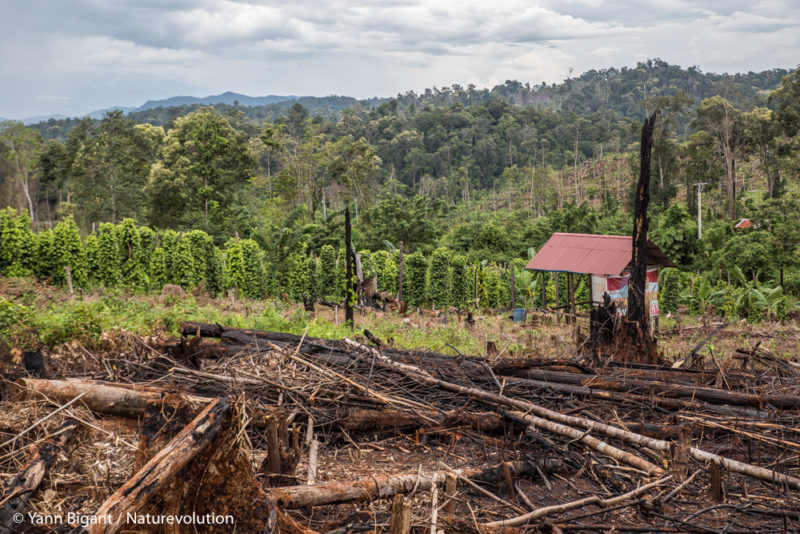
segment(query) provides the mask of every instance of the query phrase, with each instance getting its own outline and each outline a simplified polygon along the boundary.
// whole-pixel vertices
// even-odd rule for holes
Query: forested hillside
[[[558,85],[529,86],[513,81],[489,90],[456,86],[400,95],[392,99],[359,102],[345,97],[330,97],[249,107],[238,104],[157,108],[135,113],[110,112],[101,120],[53,120],[27,128],[18,123],[3,123],[0,133],[0,205],[27,212],[34,230],[43,231],[74,219],[84,246],[114,228],[146,226],[159,235],[204,231],[224,264],[224,249],[238,238],[258,247],[259,273],[273,272],[282,285],[270,287],[261,282],[255,293],[286,292],[291,274],[302,257],[317,262],[342,246],[343,208],[349,204],[354,213],[356,249],[390,252],[402,241],[408,253],[420,252],[423,291],[419,302],[441,304],[430,290],[429,262],[464,265],[521,262],[555,231],[630,233],[629,200],[637,167],[640,122],[647,112],[658,114],[653,154],[653,198],[651,235],[687,273],[701,271],[709,289],[719,280],[742,289],[730,299],[782,283],[786,292],[800,297],[798,177],[800,71],[775,70],[729,76],[707,74],[653,60],[631,69],[591,71]],[[696,184],[703,183],[703,240],[696,236]],[[41,269],[33,259],[21,270],[58,277],[59,266]],[[751,229],[734,233],[733,224],[744,216],[756,223]],[[702,286],[684,277],[675,281],[684,290]],[[142,280],[154,276],[149,265],[141,273]],[[204,282],[212,281],[190,276],[185,284]],[[447,291],[455,292],[455,277],[451,274]],[[115,237],[116,248],[128,242]],[[215,289],[227,283],[219,277]]]

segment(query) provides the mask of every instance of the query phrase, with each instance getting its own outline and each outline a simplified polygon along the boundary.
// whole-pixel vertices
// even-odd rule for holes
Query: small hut
[[[575,309],[575,288],[574,275],[589,277],[592,305],[603,304],[605,292],[616,305],[617,312],[623,314],[627,306],[627,290],[630,266],[632,257],[632,236],[579,234],[569,233],[554,233],[527,265],[528,270],[554,272],[557,286],[558,273],[566,273],[568,277],[568,304],[574,317]],[[647,256],[648,262],[646,299],[648,312],[651,317],[658,316],[658,268],[676,266],[663,251],[648,238],[647,245]]]

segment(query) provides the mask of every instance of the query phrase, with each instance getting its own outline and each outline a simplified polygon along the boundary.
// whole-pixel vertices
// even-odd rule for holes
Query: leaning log
[[[155,495],[170,482],[177,473],[182,469],[218,434],[229,411],[229,402],[224,399],[214,399],[200,414],[148,462],[131,478],[102,504],[94,515],[103,518],[109,518],[110,521],[87,526],[75,531],[88,534],[112,534],[126,527],[125,520],[128,513],[134,513],[146,506]]]
[[[278,488],[268,491],[268,495],[278,507],[286,509],[296,509],[324,505],[371,501],[411,492],[415,487],[417,491],[426,491],[445,482],[450,471],[437,471],[429,474],[411,473],[391,475],[376,475],[349,482],[335,481],[311,486],[303,485]],[[507,462],[511,475],[517,477],[525,477],[537,476],[539,472],[550,473],[560,468],[562,464],[557,460],[543,460],[538,462]],[[458,474],[475,482],[496,483],[504,480],[504,470],[502,466],[481,470],[473,469],[457,470]]]
[[[68,423],[55,438],[31,447],[28,461],[15,478],[10,483],[0,499],[0,534],[12,534],[19,531],[20,525],[14,520],[15,515],[22,513],[32,495],[37,489],[42,481],[47,470],[51,466],[60,450],[64,447],[72,435],[76,427],[76,423]]]

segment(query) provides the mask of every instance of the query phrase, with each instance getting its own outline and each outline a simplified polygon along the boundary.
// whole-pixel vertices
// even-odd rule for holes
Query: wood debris
[[[305,532],[598,532],[788,532],[800,529],[800,381],[796,367],[759,347],[703,368],[606,361],[590,367],[577,361],[462,357],[393,348],[370,333],[363,339],[332,340],[184,322],[181,340],[141,340],[130,335],[121,349],[98,356],[79,350],[52,361],[52,379],[22,378],[8,388],[0,413],[0,532]],[[187,517],[207,520],[202,525],[128,524],[128,517]],[[41,525],[29,519],[69,514],[80,518],[70,524]],[[7,524],[16,512],[25,515],[21,526]],[[88,525],[89,519],[107,516],[114,521]],[[213,524],[230,516],[236,524]]]

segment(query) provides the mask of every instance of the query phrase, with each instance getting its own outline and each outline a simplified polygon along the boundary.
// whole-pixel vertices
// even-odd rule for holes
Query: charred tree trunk
[[[648,319],[645,307],[645,297],[647,262],[647,234],[649,226],[649,219],[647,213],[650,197],[650,173],[653,132],[656,117],[655,114],[645,120],[642,130],[640,148],[640,175],[636,190],[632,247],[631,273],[628,285],[628,299],[626,333],[631,343],[631,359],[647,363],[656,363],[657,357],[653,341],[650,336],[648,325]]]
[[[108,516],[113,520],[106,524],[96,524],[76,529],[74,534],[112,534],[126,527],[123,521],[128,513],[140,510],[184,468],[217,434],[222,429],[224,420],[229,414],[229,405],[226,399],[215,399],[186,427],[122,486],[101,505],[95,515],[104,517]]]
[[[22,513],[33,493],[37,490],[43,479],[47,470],[51,467],[58,454],[71,437],[77,425],[71,422],[64,428],[62,433],[54,438],[32,448],[27,462],[18,475],[11,481],[4,494],[0,496],[0,534],[11,534],[21,528],[15,516]]]

